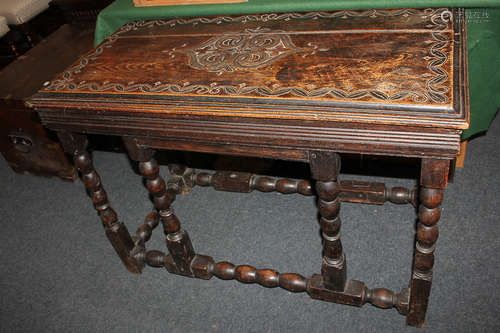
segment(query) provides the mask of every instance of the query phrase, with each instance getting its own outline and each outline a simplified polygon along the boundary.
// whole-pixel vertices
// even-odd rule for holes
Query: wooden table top
[[[121,119],[172,118],[194,119],[210,117],[211,121],[242,118],[258,121],[292,121],[316,127],[352,127],[372,129],[382,126],[425,128],[421,131],[458,134],[460,130],[468,127],[468,106],[464,15],[460,9],[411,9],[264,14],[130,22],[54,79],[46,82],[42,90],[28,102],[38,110],[45,124],[75,123],[77,114],[85,113],[86,117],[113,117],[117,122]]]

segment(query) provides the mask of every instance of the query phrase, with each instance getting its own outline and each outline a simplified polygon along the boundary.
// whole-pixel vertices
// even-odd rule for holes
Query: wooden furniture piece
[[[47,78],[55,75],[64,69],[73,62],[83,53],[92,48],[93,34],[81,32],[66,25],[58,30],[48,38],[42,41],[23,56],[0,71],[0,125],[0,151],[11,167],[17,172],[23,173],[28,172],[38,175],[55,176],[70,180],[76,179],[76,171],[65,155],[59,143],[55,134],[48,131],[42,126],[35,112],[25,107],[24,100],[38,91],[43,85]]]
[[[500,0],[463,0],[459,2],[452,2],[448,0],[386,0],[382,1],[364,0],[346,1],[316,0],[312,1],[286,0],[273,1],[265,0],[254,0],[243,3],[227,5],[186,6],[164,7],[135,7],[130,0],[115,0],[113,4],[104,9],[100,14],[96,23],[95,40],[94,45],[97,45],[129,21],[217,15],[239,15],[261,13],[322,11],[354,9],[391,8],[406,8],[444,7],[452,5],[460,7],[466,7],[465,12],[467,19],[468,58],[470,93],[470,127],[462,132],[462,140],[471,138],[480,133],[487,131],[500,106],[500,97],[496,87],[500,86],[500,71],[491,70],[491,68],[500,68],[500,43],[497,43],[500,29]]]
[[[460,144],[460,150],[459,154],[456,159],[456,167],[461,168],[462,168],[465,166],[465,162],[467,145],[468,140],[462,140]]]
[[[129,271],[140,274],[146,265],[164,267],[171,273],[204,279],[215,277],[308,293],[314,299],[360,306],[368,302],[380,308],[396,308],[407,317],[407,325],[423,326],[433,276],[432,272],[443,191],[446,186],[450,163],[458,154],[461,130],[468,127],[467,64],[463,10],[442,8],[293,13],[211,17],[130,22],[54,79],[48,82],[28,103],[38,111],[44,125],[57,132],[66,152],[71,154],[114,248]],[[260,191],[317,195],[323,248],[321,272],[310,277],[215,260],[194,250],[188,232],[183,230],[171,206],[177,194],[186,193],[195,185],[213,187],[217,190],[240,192]],[[347,264],[340,237],[341,220],[339,216],[341,201],[381,204],[387,200],[397,203],[415,203],[418,196],[419,208],[413,272],[408,285],[398,293],[382,288],[370,289],[361,281],[347,279]],[[86,147],[86,133],[122,136],[131,158],[136,161],[154,202],[154,210],[132,237],[111,207]],[[197,173],[184,165],[169,165],[171,178],[165,183],[154,158],[155,149],[207,152],[308,162],[313,180],[278,179],[238,172]],[[339,181],[342,153],[413,157],[421,159],[421,186],[418,192],[403,188],[390,189],[380,183]],[[168,253],[146,249],[146,243],[160,222],[164,229]]]

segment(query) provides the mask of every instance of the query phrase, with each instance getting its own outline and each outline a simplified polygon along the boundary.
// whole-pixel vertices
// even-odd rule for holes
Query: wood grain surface
[[[303,159],[307,150],[315,147],[343,152],[450,158],[458,153],[460,130],[468,126],[468,92],[464,10],[443,8],[320,12],[208,17],[130,22],[55,78],[46,82],[42,90],[27,103],[37,109],[44,124],[55,130],[84,131],[90,133],[143,136],[160,140],[175,140],[187,145],[196,140],[196,150],[217,151],[219,143],[241,152],[241,144],[279,150],[292,159]],[[305,149],[290,154],[294,148]]]
[[[396,308],[407,317],[407,324],[422,327],[431,286],[433,262],[442,191],[446,185],[450,162],[458,154],[461,130],[468,126],[467,60],[464,10],[444,8],[322,12],[249,15],[130,22],[58,76],[44,84],[44,88],[27,103],[38,112],[45,126],[57,131],[66,152],[72,153],[83,180],[105,226],[108,238],[128,269],[140,273],[145,264],[165,268],[172,273],[205,279],[216,277],[307,293],[315,299],[360,306],[368,302],[380,308]],[[321,273],[308,279],[298,274],[234,264],[197,253],[171,206],[177,194],[187,191],[191,185],[210,185],[219,190],[246,192],[254,189],[284,193],[310,193],[307,183],[258,177],[245,173],[227,172],[195,176],[194,169],[170,166],[175,181],[163,181],[154,155],[155,149],[204,152],[308,162],[315,185],[323,246]],[[338,180],[341,163],[340,153],[414,157],[422,159],[420,202],[413,271],[409,291],[406,287],[399,293],[383,288],[368,289],[363,282],[348,279],[346,274],[347,260],[341,242],[340,201],[373,203],[388,200],[400,203],[416,202],[416,193],[403,188],[387,190],[384,184],[344,183]],[[156,210],[156,216],[150,216],[133,239],[111,208],[89,155],[85,150],[87,133],[122,136],[130,157],[136,161]],[[163,226],[168,254],[155,250],[146,252],[145,244],[160,221]],[[347,196],[340,193],[346,187],[351,190]]]
[[[457,98],[462,78],[457,63],[464,50],[455,50],[455,32],[460,33],[460,14],[446,9],[354,11],[272,14],[131,22],[116,33],[58,77],[47,83],[42,93],[87,93],[97,97],[102,93],[138,96],[150,95],[174,101],[194,99],[201,110],[193,106],[188,108],[162,105],[153,111],[198,114],[207,114],[207,106],[217,106],[221,103],[245,104],[244,116],[336,120],[348,118],[339,108],[347,108],[349,112],[364,113],[363,109],[378,111],[395,111],[402,115],[411,110],[423,118],[454,119],[446,124],[451,127],[462,128],[467,127],[465,111]],[[208,111],[212,114],[229,115],[233,106],[221,105]],[[273,105],[268,111],[250,108],[247,104],[257,102]],[[382,119],[367,116],[372,122]],[[137,103],[129,101],[131,110]],[[287,108],[287,104],[294,104],[294,108]]]

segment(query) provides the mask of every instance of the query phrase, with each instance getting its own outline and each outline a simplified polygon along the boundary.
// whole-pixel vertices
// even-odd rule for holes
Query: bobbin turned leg
[[[313,151],[309,155],[309,159],[312,177],[316,180],[316,187],[318,198],[318,206],[320,217],[320,224],[323,240],[323,257],[321,273],[325,288],[337,291],[344,291],[346,284],[346,268],[345,257],[340,239],[340,228],[341,224],[340,217],[338,216],[340,208],[339,189],[339,184],[337,180],[340,169],[340,157],[337,153]]]
[[[80,172],[82,181],[85,185],[104,226],[106,234],[113,247],[129,271],[137,274],[141,273],[144,267],[144,260],[141,259],[140,254],[134,251],[135,245],[133,240],[126,227],[123,223],[118,221],[117,215],[110,205],[106,193],[101,184],[100,178],[93,166],[91,157],[87,150],[87,139],[85,135],[63,132],[56,133],[65,151],[73,156],[74,163]]]
[[[146,185],[152,197],[166,236],[166,244],[170,254],[166,259],[167,261],[165,265],[170,272],[193,277],[194,275],[191,265],[195,255],[188,233],[180,228],[180,223],[173,211],[170,204],[175,200],[176,194],[176,189],[166,186],[165,182],[159,173],[159,166],[154,157],[155,150],[139,146],[133,138],[128,137],[124,137],[123,140],[131,159],[135,161],[139,162],[139,169],[145,180]]]
[[[407,325],[423,327],[432,283],[432,271],[434,260],[435,243],[438,237],[438,228],[437,223],[440,217],[440,206],[443,199],[443,189],[446,188],[450,162],[446,160],[422,159],[421,174],[420,204],[418,212],[419,220],[417,226],[417,235],[412,276],[410,282],[410,288],[409,311],[407,317]]]

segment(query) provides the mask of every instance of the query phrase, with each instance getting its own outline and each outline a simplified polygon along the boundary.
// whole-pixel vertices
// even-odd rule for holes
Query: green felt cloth
[[[467,34],[469,66],[470,103],[471,111],[471,123],[470,128],[463,133],[463,138],[466,139],[473,135],[487,130],[500,105],[500,8],[493,8],[489,9],[471,9],[466,12],[469,16],[467,23]]]
[[[500,103],[500,36],[500,0],[307,0],[249,0],[245,3],[227,4],[173,6],[153,7],[134,7],[132,0],[117,0],[99,14],[96,26],[95,37],[95,45],[99,43],[127,22],[133,20],[178,17],[188,17],[206,15],[241,14],[276,12],[382,8],[449,7],[468,7],[466,14],[468,18],[467,22],[471,105],[471,127],[464,132],[463,139],[487,129]]]

